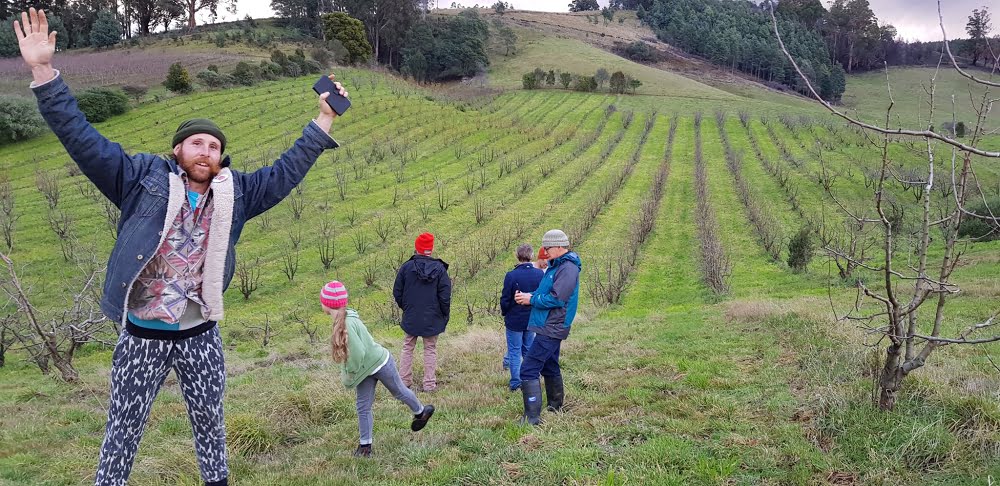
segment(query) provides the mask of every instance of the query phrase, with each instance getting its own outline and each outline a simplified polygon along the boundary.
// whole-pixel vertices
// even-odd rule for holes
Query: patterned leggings
[[[217,326],[199,335],[175,341],[137,338],[123,329],[113,354],[111,376],[111,391],[107,424],[95,481],[95,485],[122,485],[126,483],[154,400],[169,371],[173,369],[180,385],[193,431],[196,453],[202,478],[206,482],[222,481],[228,478],[225,430],[222,401],[225,385],[225,372],[221,339]]]

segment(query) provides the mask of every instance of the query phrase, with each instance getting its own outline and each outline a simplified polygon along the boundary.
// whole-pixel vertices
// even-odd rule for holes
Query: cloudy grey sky
[[[895,26],[900,36],[908,40],[919,40],[923,41],[942,40],[937,10],[937,0],[870,0],[870,4],[881,24],[889,23]],[[1000,12],[996,5],[996,0],[942,0],[942,10],[945,28],[950,39],[966,36],[965,27],[969,17],[974,9],[992,5],[994,11]],[[994,21],[994,34],[996,34],[998,22]],[[994,20],[1000,19],[998,15],[994,13]]]
[[[936,0],[869,0],[872,8],[882,24],[888,23],[894,25],[901,36],[908,40],[941,40],[941,35],[938,23]],[[950,38],[965,36],[964,26],[973,9],[996,3],[997,0],[943,0],[945,25]],[[518,9],[545,11],[568,11],[569,0],[508,0]],[[241,18],[249,13],[253,18],[263,18],[273,16],[269,0],[238,0],[238,17]],[[465,5],[490,4],[492,0],[430,0],[443,8],[456,1]],[[994,33],[1000,32],[1000,8],[994,6]],[[232,20],[230,14],[220,15],[220,20]],[[607,5],[608,0],[598,0],[601,5]]]

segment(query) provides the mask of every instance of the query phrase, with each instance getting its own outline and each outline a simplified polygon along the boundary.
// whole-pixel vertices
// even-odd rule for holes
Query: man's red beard
[[[209,157],[194,157],[189,159],[182,154],[178,162],[180,166],[185,172],[190,180],[199,183],[209,182],[220,172],[221,168],[218,164],[214,164]]]

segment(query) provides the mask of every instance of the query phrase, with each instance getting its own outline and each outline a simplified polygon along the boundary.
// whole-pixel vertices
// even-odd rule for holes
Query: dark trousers
[[[561,377],[561,372],[559,362],[559,356],[562,340],[557,339],[540,334],[536,334],[535,338],[522,362],[520,372],[520,381],[534,380],[538,380],[540,375],[546,377]]]

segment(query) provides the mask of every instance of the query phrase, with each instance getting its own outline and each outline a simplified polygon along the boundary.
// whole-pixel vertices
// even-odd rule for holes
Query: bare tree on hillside
[[[117,327],[105,318],[99,307],[101,279],[105,269],[94,259],[76,262],[82,271],[83,278],[76,291],[67,293],[70,298],[60,304],[59,309],[49,312],[39,310],[32,300],[31,289],[20,280],[13,261],[4,253],[0,253],[0,259],[6,267],[6,275],[0,278],[0,288],[15,312],[0,320],[0,340],[5,340],[4,349],[24,351],[43,372],[48,372],[50,364],[58,369],[63,380],[71,382],[78,380],[78,373],[72,363],[76,353],[85,343],[96,342],[112,346]],[[93,251],[80,253],[94,255]]]
[[[936,349],[950,345],[979,344],[1000,341],[1000,333],[989,334],[996,326],[1000,308],[972,322],[961,322],[953,316],[945,317],[946,304],[961,291],[952,278],[962,254],[974,239],[960,234],[963,221],[978,219],[997,229],[1000,221],[991,208],[973,166],[973,155],[1000,160],[1000,153],[978,148],[985,132],[986,122],[994,103],[1000,100],[989,90],[1000,87],[1000,83],[976,77],[960,68],[951,51],[938,0],[938,14],[945,50],[926,91],[929,98],[929,120],[934,120],[936,79],[945,58],[959,74],[985,89],[982,96],[970,94],[970,100],[975,100],[977,117],[968,144],[935,131],[929,121],[925,129],[902,128],[892,113],[895,103],[886,68],[888,106],[883,125],[868,123],[839,110],[819,95],[785,46],[770,2],[772,23],[779,45],[813,95],[827,110],[863,131],[870,145],[878,149],[881,159],[871,192],[870,206],[863,211],[853,210],[831,193],[831,198],[849,218],[859,225],[874,228],[880,255],[849,263],[878,278],[870,281],[858,279],[858,304],[841,319],[859,323],[867,332],[882,336],[878,343],[887,343],[877,382],[877,406],[884,411],[893,409],[903,381],[911,372],[922,367]],[[891,143],[910,136],[925,141],[926,170],[922,172],[919,223],[913,232],[909,258],[899,250],[902,235],[892,217],[887,184],[900,177],[889,158]],[[943,249],[930,252],[933,231],[943,240]],[[951,185],[950,197],[933,197],[941,184]],[[990,53],[996,67],[1000,52],[995,50]],[[986,208],[977,212],[969,208],[974,203]],[[931,308],[923,313],[917,312],[928,302]],[[952,111],[957,100],[951,97]],[[841,253],[840,257],[850,259],[849,254]]]

